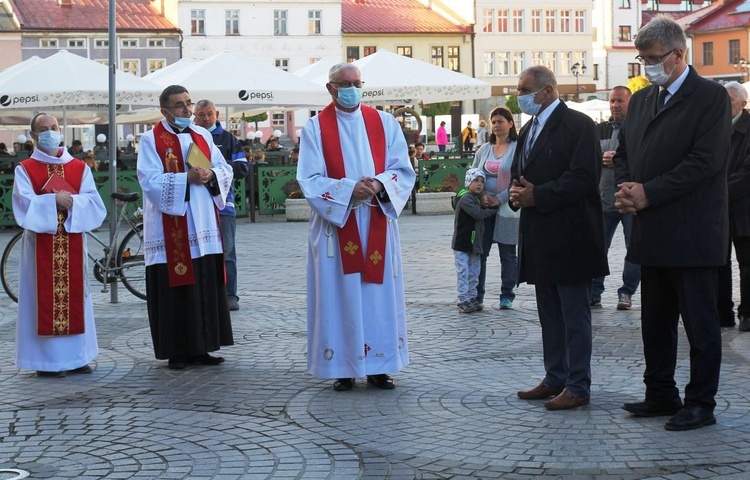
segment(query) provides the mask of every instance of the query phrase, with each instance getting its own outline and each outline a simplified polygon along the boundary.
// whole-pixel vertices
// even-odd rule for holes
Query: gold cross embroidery
[[[377,265],[382,258],[383,258],[377,250],[376,249],[370,257],[371,262],[372,261],[374,265]]]
[[[345,248],[344,247],[345,252],[349,253],[350,255],[354,255],[356,251],[359,247],[351,241],[349,241]]]

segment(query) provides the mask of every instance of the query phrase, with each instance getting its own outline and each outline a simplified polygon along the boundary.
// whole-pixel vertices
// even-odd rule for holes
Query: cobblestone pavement
[[[573,411],[547,412],[540,401],[519,401],[515,391],[536,385],[543,375],[540,334],[532,288],[522,284],[512,311],[494,311],[500,284],[499,261],[493,250],[485,312],[459,315],[454,302],[455,276],[451,249],[452,216],[404,216],[400,221],[404,254],[412,364],[396,376],[397,388],[387,392],[368,387],[361,378],[352,392],[333,392],[331,381],[312,378],[304,373],[306,345],[305,292],[306,223],[285,223],[283,217],[263,218],[258,224],[240,220],[237,231],[240,256],[241,310],[232,314],[236,345],[220,350],[228,362],[218,367],[197,367],[175,372],[153,358],[145,305],[122,288],[116,305],[93,284],[100,350],[93,374],[56,379],[42,378],[14,367],[15,304],[0,299],[0,469],[21,469],[31,473],[30,478],[81,479],[209,479],[302,478],[372,479],[615,478],[748,478],[750,474],[750,424],[748,395],[750,335],[724,328],[724,358],[717,410],[718,425],[690,432],[669,432],[663,429],[664,418],[636,419],[619,409],[623,402],[641,400],[643,364],[639,324],[639,295],[631,312],[615,311],[616,291],[624,251],[619,231],[610,255],[611,270],[601,310],[594,310],[593,384],[591,405]],[[688,381],[686,340],[681,337],[677,381],[682,388]],[[1,230],[0,248],[14,231]],[[13,476],[0,471],[0,480]]]

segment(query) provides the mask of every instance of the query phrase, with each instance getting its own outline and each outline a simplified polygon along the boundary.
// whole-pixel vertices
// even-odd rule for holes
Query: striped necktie
[[[536,134],[536,130],[539,123],[537,118],[535,115],[533,118],[531,127],[528,135],[525,140],[523,154],[524,152],[524,167],[530,151],[534,141],[534,138]]]

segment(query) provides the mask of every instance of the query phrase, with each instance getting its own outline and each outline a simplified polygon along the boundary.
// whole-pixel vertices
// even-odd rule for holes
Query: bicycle
[[[114,235],[109,243],[105,243],[94,232],[86,232],[87,238],[99,244],[103,249],[103,258],[96,259],[91,253],[91,248],[87,248],[87,256],[93,264],[94,277],[103,285],[101,292],[107,293],[109,284],[119,280],[132,294],[141,299],[146,300],[145,277],[145,248],[143,236],[142,209],[138,207],[132,215],[127,214],[128,206],[140,198],[139,192],[125,193],[114,192],[110,195],[121,206]],[[0,279],[6,293],[14,302],[18,302],[18,289],[21,249],[20,240],[24,232],[22,231],[12,237],[4,250],[0,263]],[[123,223],[128,224],[128,229],[118,247],[115,255],[115,246]]]

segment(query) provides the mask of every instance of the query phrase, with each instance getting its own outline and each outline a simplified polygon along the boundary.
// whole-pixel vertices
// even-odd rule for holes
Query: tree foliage
[[[505,106],[514,114],[518,114],[522,113],[522,112],[518,104],[517,97],[516,95],[510,95],[506,97],[506,101]]]
[[[264,112],[251,116],[241,116],[242,121],[249,123],[254,123],[257,132],[258,126],[258,122],[262,122],[268,119],[268,112]]]
[[[637,91],[650,85],[650,83],[645,76],[637,76],[629,78],[627,86],[633,94]]]
[[[446,115],[450,114],[452,102],[442,102],[440,103],[435,103],[423,106],[421,114],[427,117],[433,117],[439,115]]]

